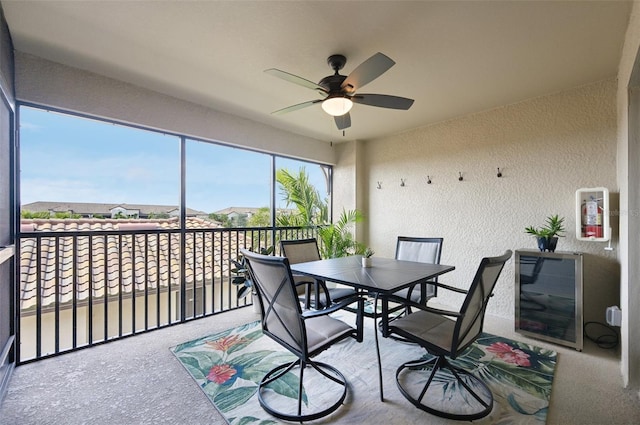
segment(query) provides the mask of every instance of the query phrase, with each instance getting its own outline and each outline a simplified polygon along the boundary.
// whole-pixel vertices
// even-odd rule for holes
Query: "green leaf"
[[[232,279],[232,284],[238,285],[242,284],[246,284],[245,283],[247,279],[243,276],[237,276]]]
[[[251,288],[247,286],[243,286],[239,288],[237,292],[237,298],[240,299],[246,296],[251,292]]]
[[[257,390],[257,386],[252,386],[250,387],[242,387],[230,389],[220,393],[213,398],[213,402],[220,411],[224,413],[229,411],[244,404],[254,395]]]

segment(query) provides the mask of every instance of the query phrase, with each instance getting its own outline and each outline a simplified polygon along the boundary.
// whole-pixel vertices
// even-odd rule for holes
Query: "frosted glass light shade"
[[[349,112],[353,105],[353,102],[349,99],[345,97],[332,97],[323,101],[321,105],[324,111],[330,115],[335,116],[340,116],[345,114]]]

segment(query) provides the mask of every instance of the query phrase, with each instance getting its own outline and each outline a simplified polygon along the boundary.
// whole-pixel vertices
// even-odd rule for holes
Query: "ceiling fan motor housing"
[[[330,94],[341,93],[341,88],[342,82],[348,77],[337,74],[335,75],[328,76],[319,81],[318,85],[322,87]]]
[[[347,77],[338,73],[338,71],[342,69],[346,63],[346,57],[342,55],[331,55],[327,60],[327,62],[332,69],[334,70],[335,74],[326,77],[321,80],[318,84],[326,90],[329,94],[329,95],[335,95],[342,92],[341,87],[342,83]]]

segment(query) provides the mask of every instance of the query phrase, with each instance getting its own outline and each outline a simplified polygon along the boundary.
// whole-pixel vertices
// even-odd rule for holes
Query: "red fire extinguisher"
[[[602,220],[603,208],[600,204],[601,200],[598,200],[591,197],[591,199],[583,203],[582,208],[582,229],[583,237],[588,237],[599,238],[603,237],[603,222]]]

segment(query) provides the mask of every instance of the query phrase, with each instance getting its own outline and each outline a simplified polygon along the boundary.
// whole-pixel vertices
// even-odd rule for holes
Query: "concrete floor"
[[[0,408],[0,423],[21,425],[50,424],[225,424],[224,420],[169,350],[171,346],[258,319],[250,307],[183,324],[18,367],[15,371],[6,396]],[[636,424],[640,422],[640,403],[637,392],[622,389],[618,355],[614,350],[601,349],[587,340],[583,352],[526,338],[513,332],[513,321],[487,316],[485,331],[553,349],[560,354],[555,376],[547,424],[588,424],[609,425]]]

